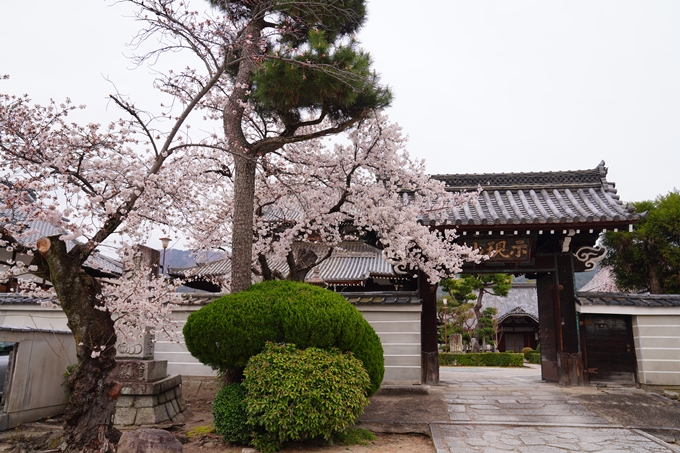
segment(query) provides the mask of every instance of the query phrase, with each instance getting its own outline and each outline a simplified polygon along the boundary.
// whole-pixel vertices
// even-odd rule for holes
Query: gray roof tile
[[[0,293],[0,305],[9,304],[26,304],[33,305],[40,304],[43,302],[59,303],[56,299],[49,298],[49,299],[30,296],[20,293]]]
[[[680,295],[637,294],[613,293],[591,292],[577,292],[577,302],[583,306],[624,306],[647,307],[680,307]]]
[[[384,258],[380,249],[361,242],[344,242],[334,249],[330,257],[317,266],[318,275],[329,285],[351,282],[361,282],[371,278],[397,278],[401,279],[405,276],[396,273],[393,268]],[[223,259],[186,268],[168,268],[168,274],[174,277],[186,278],[191,277],[218,277],[229,275],[231,271],[230,259]],[[328,249],[324,244],[296,244],[296,246],[316,249],[318,256],[324,255]],[[271,264],[272,269],[280,272],[285,275],[288,271],[288,266],[284,259]],[[314,274],[314,270],[310,270],[306,277],[311,278]]]
[[[535,283],[529,282],[524,283],[513,283],[508,295],[504,297],[485,294],[482,300],[483,308],[487,308],[491,307],[496,308],[498,317],[500,318],[509,316],[517,312],[518,308],[537,320],[538,318],[538,308],[537,289]]]
[[[479,185],[483,190],[477,201],[463,205],[461,209],[451,208],[446,224],[459,226],[472,225],[566,224],[593,222],[636,222],[640,217],[631,206],[623,204],[616,193],[615,184],[606,181],[607,169],[603,161],[595,169],[587,170],[552,172],[485,174],[433,175],[433,178],[444,182],[449,191],[475,191]]]

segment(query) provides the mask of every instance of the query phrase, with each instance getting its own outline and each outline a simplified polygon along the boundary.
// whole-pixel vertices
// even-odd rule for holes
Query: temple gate
[[[492,174],[432,175],[433,178],[444,182],[449,191],[475,191],[480,185],[483,189],[477,201],[452,210],[445,225],[424,219],[435,230],[456,229],[460,241],[493,255],[491,259],[480,264],[467,264],[463,273],[508,273],[527,276],[537,281],[540,338],[542,361],[541,366],[543,379],[566,385],[582,385],[588,381],[581,352],[580,331],[583,324],[577,316],[574,272],[590,271],[604,256],[605,250],[595,245],[600,233],[610,230],[630,230],[640,217],[631,206],[623,204],[616,193],[615,184],[606,180],[607,170],[603,161],[593,170]],[[436,305],[436,289],[421,273],[419,281],[423,304],[421,321],[422,367],[422,383],[435,383],[439,382]]]

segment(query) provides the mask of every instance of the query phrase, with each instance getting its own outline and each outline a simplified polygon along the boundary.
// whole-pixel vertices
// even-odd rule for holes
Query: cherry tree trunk
[[[232,238],[232,292],[235,293],[246,289],[251,286],[252,279],[251,275],[253,254],[252,250],[253,244],[253,219],[256,166],[256,159],[250,159],[240,156],[235,156],[234,211]]]
[[[56,237],[41,238],[37,244],[43,268],[49,268],[49,276],[68,321],[68,325],[75,337],[78,365],[66,380],[71,394],[68,407],[65,412],[65,440],[68,452],[104,452],[115,451],[114,445],[121,435],[113,426],[112,416],[115,410],[115,404],[120,392],[120,386],[109,379],[110,372],[115,368],[115,347],[116,337],[113,320],[108,312],[101,309],[103,304],[97,297],[101,292],[101,287],[98,281],[85,273],[82,269],[83,258],[79,256],[77,247],[67,253],[65,244]]]

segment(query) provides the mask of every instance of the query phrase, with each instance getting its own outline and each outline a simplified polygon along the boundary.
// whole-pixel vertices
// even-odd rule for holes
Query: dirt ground
[[[159,425],[155,427],[169,430],[181,442],[185,453],[242,453],[244,446],[226,446],[216,433],[205,433],[212,425],[211,399],[184,397],[192,414],[185,423]],[[391,434],[377,434],[375,440],[366,445],[335,445],[331,446],[297,443],[287,446],[282,452],[329,453],[349,452],[362,453],[392,453],[397,452],[422,453],[435,453],[435,448],[430,438],[423,435]],[[54,451],[58,444],[62,423],[61,416],[50,419],[21,425],[17,428],[0,433],[0,452],[20,453]]]
[[[384,434],[376,433],[376,440],[370,441],[368,445],[353,445],[349,446],[341,445],[317,445],[298,443],[292,444],[283,449],[282,452],[329,453],[351,452],[360,453],[392,453],[401,451],[411,453],[434,453],[435,449],[433,443],[429,437],[422,435],[396,434]],[[225,446],[219,435],[213,433],[188,437],[186,433],[200,431],[202,427],[210,426],[212,422],[211,400],[200,400],[187,398],[187,402],[192,415],[185,425],[172,431],[181,442],[187,442],[183,445],[185,453],[208,453],[212,452],[229,453],[241,453],[244,448],[243,446]]]

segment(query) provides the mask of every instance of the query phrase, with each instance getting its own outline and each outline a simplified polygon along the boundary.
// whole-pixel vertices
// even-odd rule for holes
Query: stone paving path
[[[445,386],[444,392],[449,414],[449,422],[445,424],[432,424],[430,428],[437,453],[485,453],[508,452],[532,453],[573,452],[599,452],[603,453],[626,452],[678,452],[678,449],[638,430],[633,430],[610,424],[571,398],[569,394],[555,384],[542,382],[539,368],[508,369],[452,368],[441,367],[440,372],[440,383]]]

